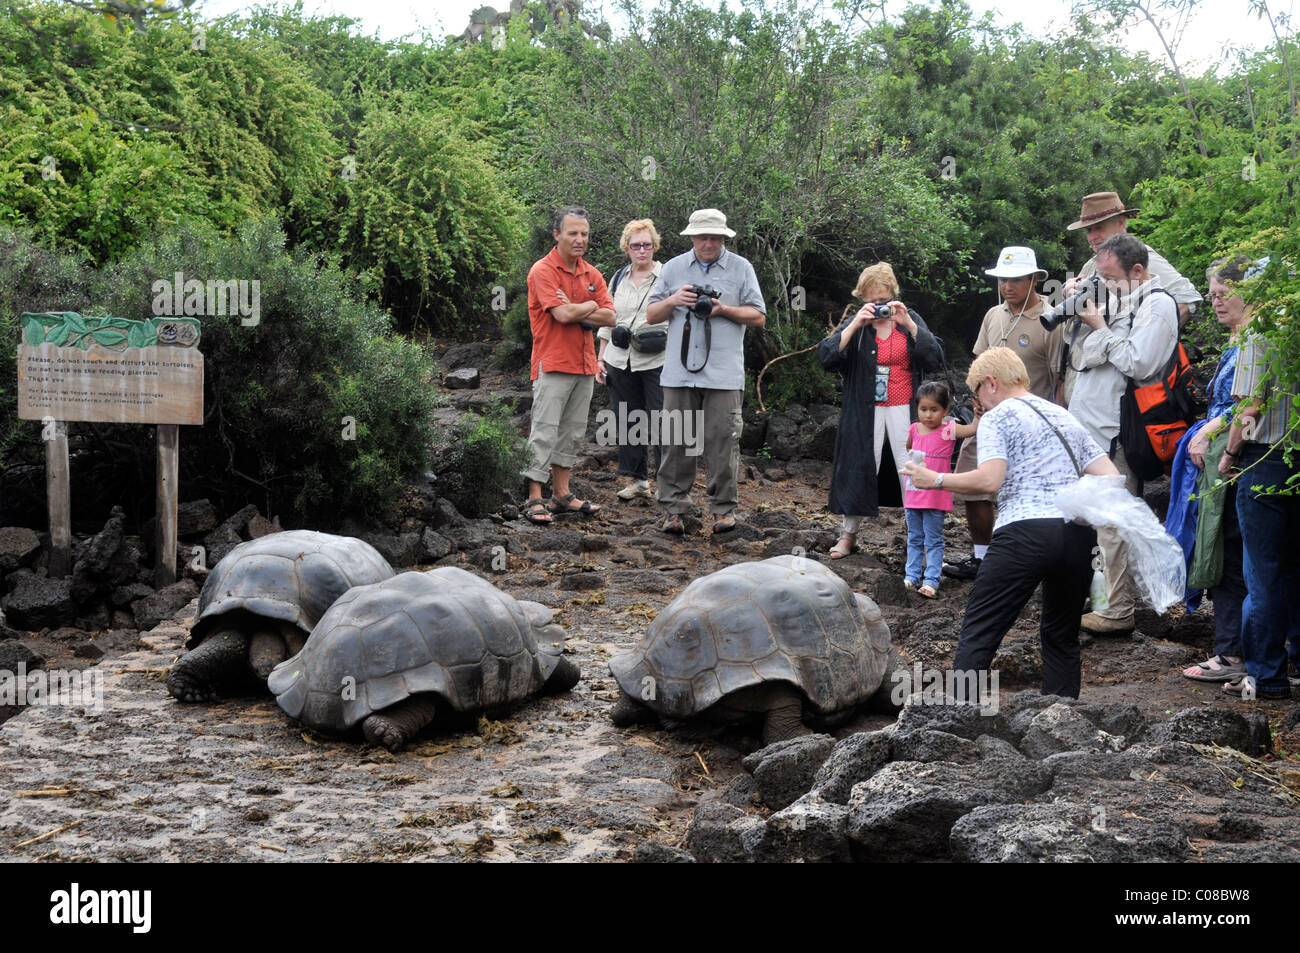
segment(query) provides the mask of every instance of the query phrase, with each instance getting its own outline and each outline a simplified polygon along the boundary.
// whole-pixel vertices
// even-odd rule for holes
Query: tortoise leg
[[[289,654],[286,641],[279,632],[273,629],[260,629],[252,635],[248,645],[248,661],[254,672],[261,681],[265,682],[276,665],[288,658]]]
[[[556,694],[568,691],[576,685],[581,676],[579,667],[567,658],[562,657],[541,690],[547,694]]]
[[[368,717],[362,723],[363,734],[368,742],[386,747],[390,752],[396,752],[422,729],[433,720],[436,710],[433,696],[426,694],[418,694]]]
[[[236,630],[223,630],[213,634],[177,661],[168,677],[167,687],[170,694],[184,702],[203,702],[213,700],[219,686],[237,682],[247,659],[249,640],[248,636]]]
[[[763,744],[768,745],[793,738],[813,734],[802,722],[802,696],[792,689],[782,688],[773,695],[771,703],[766,712],[763,733]]]

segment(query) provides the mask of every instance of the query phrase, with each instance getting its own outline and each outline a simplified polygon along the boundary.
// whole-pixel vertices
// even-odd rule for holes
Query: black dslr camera
[[[704,318],[710,317],[712,313],[712,304],[711,299],[720,299],[723,293],[707,285],[692,285],[691,290],[700,297],[690,309],[698,316]]]
[[[1080,311],[1087,302],[1095,303],[1099,310],[1105,310],[1108,305],[1108,298],[1103,280],[1095,275],[1081,281],[1075,294],[1064,300],[1049,312],[1040,315],[1040,322],[1046,331],[1050,332],[1066,321],[1072,318],[1078,319]]]

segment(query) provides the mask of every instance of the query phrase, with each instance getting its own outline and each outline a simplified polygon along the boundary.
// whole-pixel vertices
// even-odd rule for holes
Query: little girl
[[[943,561],[943,516],[954,507],[951,492],[944,490],[923,490],[914,488],[908,478],[905,494],[905,510],[908,533],[904,587],[918,590],[923,597],[934,598],[937,593]],[[959,424],[954,420],[944,421],[950,410],[950,393],[944,382],[930,381],[918,387],[917,422],[910,425],[907,443],[907,450],[925,453],[924,466],[940,473],[949,473],[956,439],[973,436],[977,430],[976,424]]]

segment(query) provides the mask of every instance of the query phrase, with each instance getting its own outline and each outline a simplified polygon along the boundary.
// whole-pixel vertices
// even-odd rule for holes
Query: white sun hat
[[[1008,246],[1003,248],[999,256],[997,265],[993,268],[986,270],[986,274],[995,277],[1015,278],[1034,274],[1046,279],[1048,272],[1038,267],[1035,253],[1031,248],[1023,246]]]

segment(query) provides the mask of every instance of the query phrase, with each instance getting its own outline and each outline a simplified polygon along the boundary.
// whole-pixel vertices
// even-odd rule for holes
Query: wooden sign
[[[108,317],[89,318],[72,312],[57,314],[22,314],[22,340],[17,351],[19,419],[118,423],[202,425],[203,418],[203,357],[197,346],[201,334],[198,321],[191,318],[157,318],[139,321]]]
[[[158,465],[156,485],[158,499],[156,585],[162,587],[176,580],[179,424],[201,425],[203,421],[203,355],[199,352],[200,324],[190,317],[161,317],[137,321],[109,316],[85,317],[76,313],[23,313],[17,359],[19,418],[42,421],[47,461],[47,494],[51,539],[48,573],[53,578],[65,576],[71,568],[70,495],[66,421],[157,424]]]

